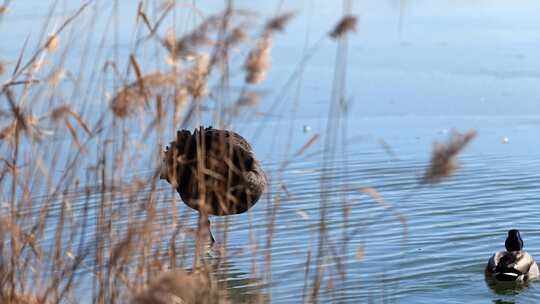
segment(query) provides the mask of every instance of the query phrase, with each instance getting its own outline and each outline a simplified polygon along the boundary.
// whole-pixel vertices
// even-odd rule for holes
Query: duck
[[[192,132],[185,129],[177,131],[176,138],[165,148],[160,171],[160,178],[165,180],[175,188],[184,203],[189,207],[199,212],[200,216],[199,220],[207,222],[210,241],[213,246],[215,240],[210,229],[210,221],[208,216],[224,216],[240,214],[244,213],[256,204],[267,187],[267,178],[249,143],[238,133],[228,130],[201,126]]]
[[[537,264],[534,259],[530,254],[523,250],[524,243],[521,237],[519,230],[515,229],[510,229],[505,242],[506,251],[498,251],[490,258],[486,267],[486,274],[492,277],[498,281],[528,281],[538,278],[540,272]]]

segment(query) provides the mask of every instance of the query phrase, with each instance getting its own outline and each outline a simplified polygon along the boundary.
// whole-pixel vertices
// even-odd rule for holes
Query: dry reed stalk
[[[151,33],[153,33],[155,31],[155,27],[151,25],[151,23],[148,17],[144,11],[143,8],[143,3],[144,2],[140,1],[137,10],[137,22],[140,17],[141,19],[149,31]]]
[[[137,80],[126,85],[117,92],[111,100],[110,107],[114,114],[118,117],[124,118],[143,105],[160,91],[160,90],[176,86],[178,78],[175,74],[165,74],[158,72],[150,74],[142,76]]]
[[[265,35],[260,38],[255,47],[255,48],[250,51],[244,65],[244,68],[247,72],[245,80],[248,83],[254,84],[262,82],[265,78],[267,72],[271,65],[271,60],[270,55],[272,44],[272,39],[270,35]]]
[[[477,134],[476,130],[472,130],[462,134],[455,130],[452,130],[451,134],[446,144],[434,143],[430,164],[420,182],[423,184],[432,184],[440,182],[445,178],[453,174],[459,166],[458,162],[455,159],[459,152],[463,150],[471,140],[475,138]]]
[[[23,295],[17,294],[13,295],[8,293],[8,294],[3,297],[0,296],[0,303],[13,304],[48,304],[49,302],[45,300],[37,298],[37,297],[29,295]]]
[[[373,200],[381,205],[386,209],[393,211],[394,215],[398,218],[403,227],[404,231],[404,239],[405,241],[408,237],[408,222],[405,216],[402,215],[399,211],[395,209],[394,205],[391,204],[385,201],[384,197],[375,189],[371,187],[364,187],[357,190],[370,196]]]
[[[342,18],[336,25],[333,30],[329,33],[329,36],[334,39],[337,39],[350,32],[356,32],[357,28],[357,17],[352,15],[347,15]]]

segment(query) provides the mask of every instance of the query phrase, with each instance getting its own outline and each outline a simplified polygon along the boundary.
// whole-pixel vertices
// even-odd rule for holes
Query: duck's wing
[[[492,255],[492,256],[488,261],[488,263],[486,267],[486,271],[491,272],[495,272],[496,269],[502,256],[504,255],[504,252],[499,251]]]
[[[522,251],[517,258],[515,263],[514,268],[522,273],[526,274],[531,272],[532,271],[538,271],[538,267],[536,263],[531,255],[524,251]]]
[[[230,130],[221,130],[209,128],[204,129],[207,149],[211,149],[212,153],[216,153],[221,156],[222,159],[226,155],[234,166],[243,171],[250,171],[256,163],[256,160],[251,147],[247,141],[240,135]]]
[[[531,280],[532,279],[536,279],[540,276],[540,272],[539,268],[537,264],[533,258],[533,261],[529,269],[528,276],[527,274],[527,279]]]

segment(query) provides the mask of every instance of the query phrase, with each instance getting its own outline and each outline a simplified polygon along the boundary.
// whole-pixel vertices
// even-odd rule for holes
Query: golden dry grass
[[[57,303],[72,302],[81,291],[91,295],[91,303],[114,303],[130,301],[134,303],[227,303],[227,296],[218,287],[204,266],[194,273],[185,272],[185,258],[192,254],[178,237],[196,239],[200,233],[183,225],[176,213],[171,217],[170,206],[163,210],[158,208],[158,201],[163,195],[158,189],[156,176],[125,181],[121,177],[142,150],[138,146],[148,136],[162,136],[165,121],[171,121],[178,127],[194,105],[203,105],[213,90],[210,83],[213,75],[224,77],[223,63],[230,60],[228,54],[247,41],[250,35],[260,40],[261,34],[246,30],[246,16],[231,9],[203,20],[191,31],[176,40],[171,33],[161,40],[158,36],[158,21],[149,18],[140,5],[138,14],[159,47],[165,46],[173,65],[161,70],[147,71],[139,63],[136,54],[129,55],[126,75],[120,75],[116,62],[105,63],[105,72],[114,71],[115,86],[106,109],[85,111],[80,102],[69,102],[64,97],[83,98],[86,88],[76,81],[70,86],[64,61],[71,50],[69,44],[61,44],[60,37],[63,30],[77,27],[77,20],[91,4],[86,4],[65,20],[56,31],[47,36],[34,52],[16,64],[13,80],[2,85],[2,96],[10,107],[1,112],[3,123],[0,127],[0,139],[6,156],[0,163],[1,192],[6,194],[5,211],[0,222],[0,299],[13,303]],[[133,120],[150,118],[147,125],[140,125],[143,138],[136,144],[120,139],[126,150],[120,154],[112,148],[110,134],[128,134],[119,119],[130,125]],[[286,22],[292,16],[283,16],[262,24],[260,33],[270,33],[283,30]],[[258,103],[258,95],[246,90],[233,106],[244,107]],[[76,208],[74,199],[67,194],[74,191],[85,201],[83,210]],[[177,224],[172,228],[157,221],[167,217]],[[114,197],[126,197],[125,205],[117,206]],[[58,63],[46,63],[53,53],[60,58]],[[55,142],[54,137],[68,139],[68,146]],[[34,196],[35,189],[45,189],[46,196]],[[46,111],[38,111],[35,105],[47,102]],[[167,251],[160,251],[161,244],[167,244]],[[171,5],[162,13],[171,14]],[[80,289],[80,283],[93,287]],[[31,94],[33,99],[30,104],[26,97]],[[119,227],[125,227],[122,233],[115,230]],[[46,77],[38,78],[42,70]]]

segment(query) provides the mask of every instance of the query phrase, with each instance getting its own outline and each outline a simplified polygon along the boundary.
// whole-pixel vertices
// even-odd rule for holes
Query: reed
[[[434,143],[430,164],[421,180],[422,183],[437,183],[441,181],[454,173],[459,166],[456,160],[458,153],[464,149],[469,143],[472,140],[476,137],[477,133],[474,129],[463,134],[461,134],[456,130],[452,130],[448,143],[444,144],[438,143]]]

